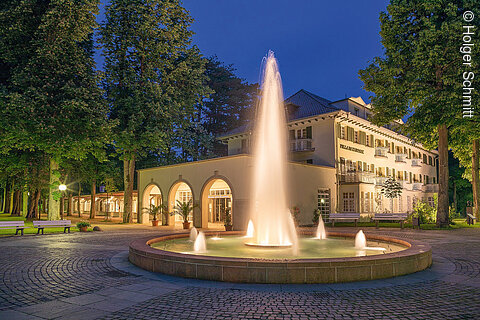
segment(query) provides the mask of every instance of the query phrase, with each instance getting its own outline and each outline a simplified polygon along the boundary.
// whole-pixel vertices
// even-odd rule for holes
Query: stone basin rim
[[[431,247],[426,243],[415,240],[405,240],[383,235],[368,234],[368,230],[365,234],[367,240],[374,240],[393,243],[407,247],[406,249],[396,252],[379,255],[356,257],[317,258],[281,259],[266,259],[246,258],[230,257],[214,256],[195,254],[197,255],[180,253],[151,247],[151,244],[171,239],[184,238],[189,236],[188,232],[166,234],[156,238],[151,237],[133,240],[130,244],[130,251],[144,252],[151,256],[157,254],[160,256],[170,256],[173,258],[185,258],[191,260],[215,260],[236,262],[275,263],[275,262],[284,263],[321,262],[331,262],[356,261],[377,260],[394,259],[394,258],[411,256],[421,253],[431,251]],[[245,235],[244,231],[205,231],[205,236],[224,235]],[[344,232],[328,232],[328,236],[336,237],[355,238],[356,233]],[[298,235],[314,235],[313,231],[309,232],[299,232]]]

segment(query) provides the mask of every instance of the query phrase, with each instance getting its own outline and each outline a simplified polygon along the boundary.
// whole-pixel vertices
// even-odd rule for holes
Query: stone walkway
[[[401,277],[376,281],[326,285],[250,285],[214,282],[179,278],[151,273],[132,266],[127,260],[129,242],[139,236],[159,235],[159,231],[153,231],[149,228],[133,228],[129,227],[101,232],[0,238],[0,319],[190,319],[468,319],[480,319],[480,229],[468,229],[445,231],[380,230],[366,229],[371,233],[387,234],[398,237],[422,240],[432,244],[434,261],[433,267],[423,272]]]

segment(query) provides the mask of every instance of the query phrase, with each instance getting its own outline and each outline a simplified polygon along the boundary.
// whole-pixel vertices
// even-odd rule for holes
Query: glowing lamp
[[[61,191],[65,191],[67,188],[68,187],[64,184],[60,184],[59,186],[59,190]]]

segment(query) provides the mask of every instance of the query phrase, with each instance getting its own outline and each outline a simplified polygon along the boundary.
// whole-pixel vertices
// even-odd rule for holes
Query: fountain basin
[[[405,250],[386,254],[358,257],[299,259],[261,259],[224,257],[187,254],[163,250],[151,247],[152,244],[168,240],[188,237],[188,234],[171,234],[153,239],[141,239],[133,241],[130,245],[129,256],[130,262],[146,270],[182,277],[231,282],[252,283],[332,283],[358,281],[388,278],[412,273],[426,269],[432,264],[432,257],[430,245],[417,241],[409,240],[407,241],[390,237],[377,235],[366,235],[367,240],[385,242],[405,246]],[[334,237],[354,238],[355,234],[351,233],[329,232],[329,236]],[[235,235],[243,235],[243,232],[222,232],[220,236]],[[205,236],[213,236],[218,232],[205,232]],[[305,235],[313,235],[313,233],[305,233]]]

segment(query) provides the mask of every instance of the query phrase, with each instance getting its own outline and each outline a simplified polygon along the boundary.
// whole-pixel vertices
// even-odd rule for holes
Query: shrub
[[[78,229],[82,228],[83,227],[89,227],[91,226],[90,222],[86,221],[80,221],[79,223],[78,221],[76,225]]]
[[[412,217],[418,217],[420,223],[435,223],[436,221],[436,208],[432,208],[431,206],[424,202],[420,201],[415,205],[414,210]]]
[[[314,223],[318,223],[319,221],[320,214],[320,210],[319,209],[315,209],[313,212],[313,216],[312,221]]]

